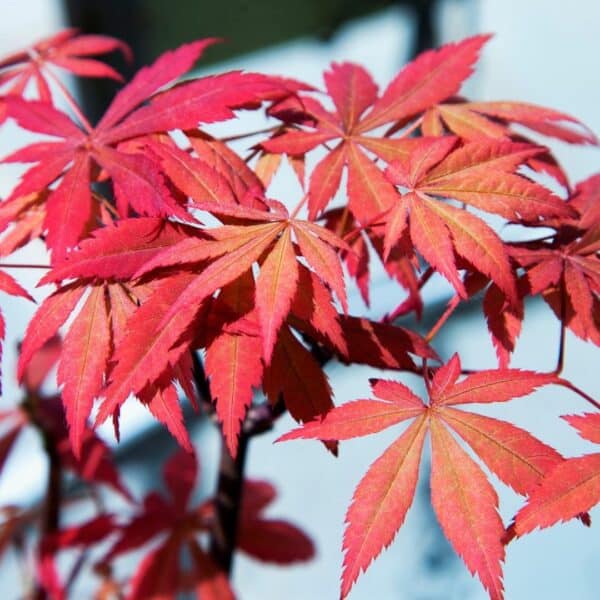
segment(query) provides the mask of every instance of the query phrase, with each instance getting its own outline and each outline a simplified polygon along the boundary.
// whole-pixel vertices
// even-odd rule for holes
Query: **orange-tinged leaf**
[[[472,573],[476,573],[493,600],[503,599],[502,570],[501,563],[504,559],[505,553],[502,538],[504,534],[504,528],[497,510],[498,500],[496,493],[480,468],[461,448],[443,424],[434,418],[430,422],[432,452],[431,467],[431,497],[434,510],[446,537]]]
[[[464,139],[476,141],[482,138],[487,138],[506,139],[509,133],[506,126],[493,121],[475,112],[468,109],[468,104],[442,104],[427,112],[432,116],[429,118],[437,117],[437,121],[433,124],[429,120],[426,127],[427,113],[423,124],[423,133],[426,135],[443,135],[443,122],[450,131]],[[437,124],[438,130],[434,129]]]
[[[361,571],[365,571],[373,559],[386,547],[390,544],[404,521],[406,514],[412,503],[416,487],[420,459],[426,430],[426,419],[422,417],[414,422],[371,466],[355,490],[352,503],[347,511],[343,547],[345,551],[342,581],[342,598],[346,597]]]
[[[286,153],[292,155],[301,155],[315,148],[321,144],[337,137],[335,132],[329,131],[311,131],[307,132],[303,131],[292,131],[272,138],[261,143],[261,146],[267,151],[273,153]]]
[[[299,279],[295,297],[292,302],[291,311],[288,317],[290,324],[295,328],[306,333],[315,339],[323,337],[325,343],[344,356],[347,354],[347,345],[343,336],[338,313],[332,304],[331,292],[327,289],[316,274],[308,269],[303,265],[299,263]]]
[[[263,152],[259,158],[254,169],[256,174],[266,189],[268,187],[279,168],[282,160],[282,155],[268,152]]]
[[[275,236],[281,227],[279,224],[265,223],[259,225],[237,226],[224,226],[206,231],[215,239],[206,240],[189,237],[170,247],[161,252],[145,264],[135,273],[135,277],[140,277],[158,268],[198,262],[221,256],[235,251],[245,246],[251,246],[257,239],[263,240],[265,233],[269,241]]]
[[[101,388],[111,348],[110,330],[104,285],[97,285],[92,288],[91,292],[64,339],[62,353],[57,375],[58,384],[63,386],[61,393],[69,429],[69,436],[75,458],[79,459],[87,420],[90,414],[94,400]]]
[[[389,168],[389,178],[396,184],[413,188],[418,185],[421,180],[427,177],[428,172],[432,170],[435,171],[435,166],[447,156],[456,145],[458,140],[456,137],[447,136],[440,138],[428,138],[426,137],[415,140],[415,145],[407,156],[399,160],[393,161]]]
[[[514,121],[541,133],[560,139],[569,143],[581,143],[598,144],[597,138],[587,127],[568,114],[532,104],[519,102],[471,102],[466,105],[469,109],[482,114],[508,121]],[[569,122],[569,126],[564,124]]]
[[[447,407],[437,413],[441,418],[468,443],[487,466],[501,480],[520,494],[528,495],[549,471],[564,460],[562,456],[555,450],[534,437],[530,433],[507,422]]]
[[[262,345],[260,337],[222,333],[214,338],[206,348],[205,368],[210,382],[211,396],[215,402],[217,415],[221,424],[225,441],[233,458],[237,455],[238,438],[241,427],[241,422],[245,416],[246,411],[252,400],[254,392],[253,388],[257,388],[261,382],[263,369],[261,358],[262,354]]]
[[[384,161],[390,163],[396,160],[404,161],[409,159],[415,149],[421,142],[421,138],[390,138],[362,136],[354,136],[355,141]]]
[[[566,217],[574,215],[571,207],[545,188],[520,176],[500,171],[491,170],[479,173],[470,171],[436,179],[431,182],[426,181],[419,183],[419,190],[425,193],[455,199],[485,211],[497,214],[511,220],[537,221],[539,217]]]
[[[501,140],[485,140],[468,143],[447,154],[442,161],[427,172],[421,180],[421,183],[433,184],[435,180],[443,180],[452,176],[474,173],[484,174],[493,171],[500,171],[506,173],[512,173],[528,159],[546,151],[545,148],[526,143],[518,143]]]
[[[572,306],[580,321],[583,327],[584,339],[587,339],[595,334],[596,326],[593,316],[593,311],[594,297],[585,277],[579,268],[573,265],[571,261],[565,261],[563,274],[566,291]]]
[[[209,297],[216,291],[239,277],[249,269],[259,258],[285,226],[280,223],[273,223],[261,228],[260,233],[253,235],[245,230],[242,241],[236,239],[216,240],[217,248],[212,247],[207,250],[212,253],[216,249],[219,254],[228,253],[214,261],[201,271],[199,275],[191,281],[164,316],[160,326],[164,327],[169,320],[176,319],[179,312],[186,313],[198,306],[200,302]],[[228,252],[227,247],[229,243],[233,244],[234,250]],[[235,229],[253,229],[244,227]]]
[[[514,532],[519,536],[531,532],[537,527],[542,528],[572,519],[589,510],[600,501],[600,452],[580,457],[572,458],[566,460],[557,466],[543,480],[540,485],[531,492],[527,504],[515,515]]]
[[[416,410],[421,413],[424,406],[423,401],[417,396],[405,385],[397,381],[381,379],[371,379],[370,382],[374,395],[382,400],[393,403],[399,407],[409,410]]]
[[[387,261],[394,245],[406,234],[408,222],[408,211],[407,213],[409,199],[412,197],[412,193],[410,192],[401,198],[397,204],[391,209],[387,216],[386,229],[384,238],[383,257],[384,261]]]
[[[278,332],[288,313],[296,290],[298,278],[298,265],[293,247],[290,228],[286,228],[262,265],[256,284],[256,305],[262,332],[263,346],[263,356],[267,365],[270,361]]]

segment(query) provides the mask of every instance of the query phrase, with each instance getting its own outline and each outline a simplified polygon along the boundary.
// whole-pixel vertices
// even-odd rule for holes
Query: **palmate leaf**
[[[431,265],[448,279],[460,296],[467,297],[456,268],[455,254],[463,258],[479,271],[494,281],[513,307],[518,305],[515,283],[505,247],[495,232],[479,218],[438,198],[449,198],[459,200],[479,209],[498,214],[508,219],[526,222],[543,218],[568,217],[575,213],[570,206],[541,186],[512,172],[527,159],[538,154],[541,149],[525,144],[491,141],[475,142],[456,148],[456,138],[422,139],[414,140],[410,156],[393,161],[386,174],[392,182],[409,190],[389,213],[385,239],[385,253],[389,254],[393,246],[401,240],[408,224],[411,238],[416,248]]]
[[[544,528],[579,516],[594,507],[600,500],[600,453],[587,455],[568,459],[554,468],[530,494],[526,505],[517,513],[512,530],[518,537],[539,528]]]
[[[233,72],[192,81],[158,93],[161,88],[175,80],[191,68],[207,46],[216,40],[208,39],[184,45],[159,57],[154,64],[141,70],[117,95],[101,120],[92,131],[85,131],[63,113],[42,102],[27,101],[14,97],[6,100],[7,113],[23,128],[62,139],[56,142],[31,145],[5,158],[6,162],[34,162],[39,164],[28,170],[10,198],[16,198],[34,192],[40,192],[58,179],[58,185],[49,193],[45,226],[49,230],[48,243],[53,252],[53,260],[63,258],[67,250],[85,235],[93,204],[90,187],[94,178],[92,165],[100,165],[112,182],[120,217],[127,217],[131,208],[141,215],[163,217],[171,215],[187,221],[192,219],[164,182],[164,170],[173,173],[173,160],[163,169],[160,164],[168,159],[149,152],[142,152],[131,140],[151,134],[195,127],[201,122],[211,122],[230,118],[234,115],[233,110],[287,95],[300,85],[294,82],[248,73]],[[179,174],[182,166],[181,162],[176,168]]]
[[[121,75],[108,65],[92,57],[119,50],[129,62],[132,58],[131,51],[125,43],[109,36],[85,34],[79,34],[76,29],[67,29],[35,43],[31,47],[4,57],[0,61],[0,87],[3,93],[20,95],[24,93],[30,81],[35,83],[38,97],[50,103],[52,96],[49,81],[49,66],[58,67],[78,76],[89,77],[105,77],[122,81]]]
[[[192,278],[156,326],[174,331],[174,322],[179,323],[179,336],[192,321],[200,304],[217,290],[236,280],[249,270],[253,263],[260,261],[261,267],[255,291],[265,362],[269,363],[277,333],[290,310],[297,286],[299,267],[291,236],[293,230],[302,242],[298,245],[306,250],[305,257],[318,276],[333,287],[345,303],[345,293],[339,260],[330,246],[336,244],[345,247],[342,241],[325,229],[306,222],[291,220],[285,215],[275,215],[243,207],[225,207],[224,213],[249,217],[254,224],[261,214],[266,223],[222,227],[205,231],[212,239],[202,239],[191,237],[160,253],[135,274],[141,276],[160,268],[198,263],[213,259],[197,276]],[[267,250],[265,258],[260,259]],[[146,330],[145,335],[152,334]]]
[[[262,334],[265,363],[269,365],[278,332],[288,313],[295,293],[298,280],[298,265],[292,243],[291,232],[288,227],[283,232],[270,253],[261,266],[261,271],[256,283],[256,303]]]
[[[597,345],[600,344],[600,326],[598,298],[600,287],[600,262],[597,254],[598,246],[598,228],[595,220],[593,207],[597,194],[595,178],[591,177],[577,186],[569,199],[568,204],[577,210],[576,217],[561,221],[556,220],[550,225],[558,230],[554,235],[541,241],[517,244],[510,248],[510,253],[519,266],[526,270],[524,296],[541,294],[558,319],[576,335],[585,340],[590,340]]]
[[[342,597],[346,597],[357,577],[383,549],[389,545],[401,525],[413,499],[425,431],[430,430],[432,449],[431,490],[434,510],[446,537],[472,573],[476,573],[492,598],[501,599],[503,595],[501,562],[504,558],[504,528],[497,511],[498,497],[482,470],[457,443],[449,429],[460,435],[492,472],[520,493],[528,493],[555,469],[566,463],[556,451],[522,430],[508,423],[453,408],[457,404],[505,401],[531,393],[539,386],[559,382],[556,376],[512,369],[490,370],[472,374],[459,381],[461,367],[459,357],[455,354],[450,361],[438,369],[429,384],[429,405],[424,404],[409,388],[397,382],[384,380],[372,380],[373,392],[377,399],[354,401],[332,409],[326,415],[284,435],[277,441],[295,439],[344,440],[377,432],[408,419],[415,419],[405,432],[371,466],[357,488],[346,518],[347,526],[344,536],[344,570],[342,578]]]
[[[455,44],[449,44],[437,50],[425,52],[403,70],[388,86],[381,97],[377,98],[377,87],[365,68],[350,63],[334,64],[324,77],[328,94],[333,100],[335,111],[330,113],[312,98],[301,98],[301,112],[313,120],[314,128],[291,131],[262,143],[262,147],[269,152],[302,155],[322,144],[338,138],[343,138],[314,169],[309,182],[309,218],[313,219],[324,209],[337,191],[344,166],[348,171],[348,194],[350,210],[360,223],[365,224],[390,208],[397,199],[397,195],[365,150],[369,150],[385,160],[389,159],[389,147],[393,148],[394,157],[408,154],[411,147],[411,140],[384,140],[364,135],[382,125],[408,119],[457,92],[461,84],[471,73],[479,52],[489,36],[476,36]]]

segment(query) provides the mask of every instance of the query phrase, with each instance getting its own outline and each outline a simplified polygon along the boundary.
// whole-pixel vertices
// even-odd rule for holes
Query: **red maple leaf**
[[[503,598],[501,562],[504,558],[504,528],[497,511],[497,495],[482,470],[461,447],[450,432],[458,434],[497,477],[520,494],[526,494],[556,465],[563,461],[560,454],[525,431],[507,422],[453,408],[460,404],[502,402],[531,393],[539,386],[557,382],[556,376],[515,369],[481,371],[458,381],[462,367],[457,354],[448,363],[438,369],[428,385],[429,401],[428,406],[407,387],[395,381],[372,380],[373,391],[377,399],[361,399],[336,407],[326,415],[284,435],[278,441],[296,439],[345,440],[378,432],[390,426],[411,419],[415,419],[399,438],[373,463],[355,491],[352,503],[346,515],[347,527],[344,536],[345,559],[342,580],[342,596],[346,597],[358,576],[384,548],[391,543],[412,502],[416,487],[420,458],[426,432],[429,431],[432,446],[431,489],[433,507],[444,533],[471,572],[476,573],[492,598]]]
[[[302,130],[287,132],[262,143],[262,147],[271,152],[286,153],[293,156],[302,155],[316,147],[336,139],[342,139],[315,167],[311,176],[308,191],[309,216],[314,219],[327,205],[338,189],[344,168],[348,170],[348,206],[359,223],[365,225],[397,203],[397,194],[370,157],[370,153],[388,162],[390,155],[397,156],[408,152],[405,139],[391,139],[366,135],[371,131],[385,124],[409,121],[424,110],[457,92],[461,84],[471,73],[479,51],[489,36],[476,36],[458,43],[425,52],[402,70],[378,98],[376,86],[368,72],[362,67],[349,63],[333,64],[330,71],[325,73],[325,86],[335,107],[335,111],[328,111],[315,99],[303,96],[297,100],[292,108],[302,115]],[[271,112],[284,118],[290,113],[289,106],[276,106]]]
[[[292,83],[251,73],[232,72],[198,79],[160,91],[190,69],[214,39],[207,39],[184,45],[159,57],[154,64],[141,70],[117,95],[97,125],[92,128],[81,114],[82,123],[78,124],[47,103],[11,97],[6,99],[7,113],[26,129],[51,136],[60,140],[32,144],[6,157],[4,162],[30,162],[39,163],[27,171],[7,202],[19,202],[22,196],[40,192],[55,181],[59,182],[47,197],[44,227],[48,232],[46,243],[53,252],[53,261],[60,260],[86,233],[97,209],[90,186],[101,174],[112,181],[118,213],[125,218],[131,209],[141,215],[154,216],[176,216],[184,220],[192,220],[165,183],[160,166],[148,152],[142,152],[134,140],[151,134],[195,127],[199,124],[232,118],[234,109],[254,105],[262,100],[276,98],[290,93]]]

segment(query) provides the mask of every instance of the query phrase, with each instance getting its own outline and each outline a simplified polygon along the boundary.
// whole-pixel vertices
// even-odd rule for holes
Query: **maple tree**
[[[244,479],[244,458],[248,442],[287,412],[299,425],[279,440],[316,439],[334,456],[341,442],[403,424],[404,430],[363,475],[346,514],[341,595],[346,598],[360,574],[395,537],[413,501],[425,440],[431,442],[430,500],[445,537],[493,599],[503,598],[502,566],[507,543],[536,529],[574,518],[590,525],[588,511],[600,501],[600,453],[568,458],[521,427],[471,411],[469,405],[511,401],[549,384],[599,410],[600,404],[562,375],[566,331],[600,346],[600,174],[574,185],[537,133],[573,144],[598,144],[593,132],[568,114],[521,102],[471,102],[458,95],[490,36],[480,35],[423,53],[398,73],[381,94],[366,68],[350,63],[333,64],[324,74],[324,91],[293,79],[239,71],[182,80],[215,39],[199,40],[165,53],[126,83],[96,125],[91,125],[55,71],[56,67],[78,76],[121,78],[98,57],[117,50],[130,57],[128,46],[116,39],[68,30],[0,60],[0,120],[41,136],[1,160],[29,165],[0,207],[0,255],[5,258],[34,239],[44,242],[50,261],[38,283],[53,286],[25,330],[16,371],[25,395],[1,414],[0,471],[26,426],[40,432],[50,465],[47,493],[39,507],[5,507],[0,550],[22,545],[23,531],[35,523],[33,589],[37,598],[66,598],[81,568],[78,562],[66,576],[56,557],[78,548],[84,563],[90,550],[110,546],[94,564],[98,598],[172,598],[185,589],[203,599],[235,597],[229,575],[234,551],[282,565],[310,559],[315,552],[308,536],[292,524],[262,515],[277,493],[268,482]],[[139,501],[125,485],[95,427],[111,419],[118,439],[120,412],[137,400],[167,428],[182,448],[163,467],[167,497],[152,490]],[[465,371],[458,354],[443,358],[435,350],[435,337],[464,302],[480,303],[497,356],[497,364]],[[560,322],[559,359],[555,370],[544,373],[510,366],[530,297],[541,296]],[[200,463],[185,424],[181,392],[194,409],[215,417],[222,436],[221,470],[214,497],[191,502]],[[63,470],[83,479],[92,497],[100,483],[121,496],[129,508],[117,515],[97,503],[95,517],[69,526],[61,518],[63,503],[86,501],[63,493]],[[335,360],[347,365],[362,364],[396,373],[371,380],[374,399],[335,399],[324,365]],[[355,286],[367,305],[372,295],[370,272],[377,261],[402,289],[380,321],[349,313],[347,286]],[[425,287],[435,279],[446,280],[453,295],[429,333],[419,329]],[[228,138],[211,136],[202,126],[242,117],[249,110],[268,118],[268,128]],[[527,500],[509,524],[500,520],[497,494],[481,465]],[[564,419],[585,439],[600,444],[599,412],[566,415]],[[268,191],[286,156],[297,178],[297,189],[276,200]],[[33,296],[5,270],[27,265],[1,263],[0,290],[29,302]],[[123,579],[113,566],[124,552],[145,551],[138,568]],[[521,227],[523,241],[504,240],[499,223]],[[56,367],[57,394],[47,395],[41,385]],[[404,374],[424,382],[425,399],[405,384]]]

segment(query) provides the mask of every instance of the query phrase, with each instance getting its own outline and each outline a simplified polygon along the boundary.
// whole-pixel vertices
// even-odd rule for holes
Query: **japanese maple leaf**
[[[200,122],[212,122],[233,117],[232,110],[288,94],[291,83],[256,74],[233,72],[197,79],[162,92],[157,92],[190,69],[205,49],[216,40],[208,39],[187,44],[161,55],[154,64],[141,70],[117,95],[95,128],[83,123],[83,129],[65,114],[42,102],[27,101],[12,97],[6,100],[8,113],[25,129],[58,138],[58,141],[39,142],[21,149],[5,158],[5,162],[31,162],[38,163],[27,171],[9,199],[16,202],[21,196],[39,192],[58,180],[58,184],[48,196],[44,226],[48,231],[47,243],[53,252],[53,260],[60,259],[83,237],[94,210],[91,182],[97,179],[96,170],[102,169],[112,182],[119,214],[125,218],[131,209],[141,215],[154,216],[176,215],[183,220],[191,220],[190,215],[180,205],[166,184],[159,165],[142,151],[131,151],[132,139],[158,132],[197,127]]]
[[[78,76],[93,77],[108,77],[122,82],[122,76],[111,67],[92,57],[119,50],[128,61],[132,60],[131,50],[125,43],[113,37],[89,34],[79,34],[76,29],[66,29],[54,35],[39,41],[28,48],[3,57],[0,61],[0,84],[3,94],[23,95],[29,83],[34,81],[38,97],[45,102],[52,102],[52,96],[48,81],[56,79],[51,67],[57,67]]]
[[[344,536],[345,559],[342,580],[342,597],[347,596],[357,577],[392,540],[403,522],[414,497],[425,434],[429,431],[432,451],[430,484],[433,508],[447,538],[472,573],[476,573],[492,598],[503,598],[501,563],[504,559],[503,526],[497,511],[498,500],[494,490],[481,469],[457,442],[451,431],[459,435],[498,478],[521,494],[527,494],[552,468],[564,460],[557,452],[525,431],[509,423],[455,408],[462,404],[502,402],[531,393],[539,386],[557,382],[555,376],[516,369],[487,370],[472,374],[459,381],[461,367],[459,357],[455,354],[448,363],[438,369],[429,384],[429,405],[425,403],[402,383],[386,380],[372,380],[374,399],[360,399],[332,409],[324,418],[309,423],[282,436],[280,440],[300,439],[343,440],[375,433],[398,423],[413,419],[408,428],[371,466],[357,487],[346,517],[347,527]]]
[[[302,130],[288,132],[261,143],[266,151],[294,155],[302,155],[318,146],[341,138],[340,142],[316,165],[311,175],[308,190],[309,218],[314,219],[327,205],[339,187],[344,167],[348,174],[348,206],[357,220],[364,225],[386,211],[398,201],[397,193],[371,158],[371,154],[386,161],[411,151],[406,139],[392,139],[366,134],[386,124],[409,121],[423,111],[456,93],[463,81],[470,75],[481,48],[490,36],[476,36],[457,43],[448,44],[437,50],[429,50],[405,67],[391,82],[380,97],[377,92],[377,86],[364,68],[350,63],[334,64],[324,77],[327,91],[336,109],[329,111],[313,98],[301,97],[294,108],[304,115]],[[312,119],[314,126],[309,126]]]
[[[246,220],[244,225],[227,225],[202,231],[209,239],[191,237],[165,250],[149,261],[137,273],[138,278],[158,269],[175,266],[181,269],[165,278],[148,302],[140,308],[128,323],[127,343],[118,347],[115,355],[116,365],[105,393],[106,399],[99,412],[99,421],[107,418],[132,392],[136,393],[150,381],[161,375],[163,369],[178,358],[189,346],[192,338],[183,339],[204,306],[214,293],[243,276],[257,261],[261,268],[255,283],[254,304],[256,308],[261,352],[265,365],[271,362],[280,330],[290,310],[298,285],[300,267],[299,258],[304,258],[321,280],[334,291],[345,308],[346,300],[343,276],[336,250],[346,245],[331,232],[309,222],[291,218],[281,205],[273,212],[234,205],[221,205],[209,202],[194,201],[195,206],[211,210],[213,214]],[[128,343],[134,339],[139,340],[136,344]]]
[[[593,205],[598,195],[598,190],[592,178],[577,186],[569,204],[581,210],[582,215],[575,219],[571,219],[561,226],[556,223],[558,230],[551,238],[535,242],[516,244],[510,248],[510,253],[520,266],[526,269],[527,295],[541,294],[564,326],[568,327],[579,337],[600,344],[600,306],[598,298],[600,287],[600,260],[597,253],[600,248],[600,228],[593,213],[598,211]]]
[[[449,132],[468,141],[479,141],[485,138],[504,140],[524,141],[523,137],[508,126],[512,123],[524,126],[535,132],[570,143],[585,144],[598,144],[597,138],[588,128],[572,116],[547,108],[520,102],[466,102],[456,98],[455,101],[438,105],[427,110],[423,116],[421,127],[422,135],[441,136]],[[547,151],[537,156],[528,159],[527,166],[535,171],[548,174],[566,189],[570,187],[567,176],[551,152]]]
[[[142,561],[132,579],[128,599],[146,598],[159,592],[167,598],[173,597],[183,588],[195,588],[201,597],[216,598],[234,598],[226,576],[218,569],[209,555],[202,547],[200,535],[211,531],[214,519],[214,504],[212,498],[196,506],[190,505],[190,499],[198,477],[198,466],[195,455],[181,451],[176,453],[164,465],[163,476],[169,495],[168,499],[154,492],[145,497],[142,511],[128,523],[117,527],[119,537],[105,557],[105,561],[145,545],[161,533],[167,535]],[[289,564],[310,559],[314,553],[312,542],[302,531],[288,522],[266,518],[262,513],[275,498],[275,489],[264,481],[247,481],[244,485],[240,510],[238,546],[241,551],[260,560],[280,564]],[[180,563],[180,550],[185,547],[189,549],[192,559],[192,573],[185,573]],[[221,595],[217,594],[215,587],[219,588]]]
[[[450,198],[514,221],[524,222],[539,221],[542,217],[571,216],[573,209],[545,188],[512,172],[526,159],[539,153],[538,148],[525,144],[490,141],[473,142],[456,148],[456,137],[411,139],[414,147],[408,158],[394,160],[386,172],[389,180],[407,190],[387,216],[384,252],[389,253],[392,247],[408,236],[421,255],[453,285],[461,297],[467,296],[456,266],[456,256],[465,260],[496,283],[513,304],[517,303],[514,277],[504,245],[495,232],[480,218],[443,200]]]
[[[526,505],[517,513],[508,533],[520,536],[530,532],[537,528],[543,528],[581,516],[600,502],[600,452],[579,457],[569,458],[554,467],[531,491]],[[581,437],[594,443],[600,444],[600,413],[590,413],[581,415],[570,415],[562,417],[576,429]]]
[[[27,368],[36,351],[57,332],[75,310],[80,307],[65,336],[58,369],[58,378],[69,426],[69,435],[75,455],[80,453],[87,420],[92,409],[94,398],[99,395],[105,380],[111,373],[113,348],[123,340],[126,322],[137,308],[137,303],[145,300],[155,287],[155,282],[137,286],[125,284],[114,280],[127,279],[150,258],[171,245],[188,238],[189,227],[169,223],[157,218],[140,218],[123,221],[95,231],[95,235],[82,243],[79,251],[71,255],[44,278],[44,282],[71,278],[76,274],[80,279],[59,289],[42,303],[25,335],[18,364],[18,377],[23,380]],[[189,439],[185,427],[177,393],[170,377],[179,379],[188,394],[192,390],[189,357],[183,357],[168,371],[169,377],[156,378],[153,386],[138,390],[141,398],[155,417],[166,424],[169,430],[184,446],[189,447]]]

